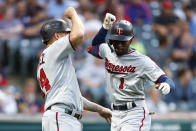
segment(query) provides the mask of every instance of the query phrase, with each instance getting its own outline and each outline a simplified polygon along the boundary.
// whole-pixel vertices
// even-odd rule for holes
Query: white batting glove
[[[115,22],[116,18],[115,16],[109,13],[106,13],[106,15],[104,19],[103,28],[107,30],[108,30],[113,26],[111,25]]]
[[[159,85],[158,83],[156,88],[162,91],[162,94],[167,95],[170,91],[170,85],[166,83],[160,83]]]

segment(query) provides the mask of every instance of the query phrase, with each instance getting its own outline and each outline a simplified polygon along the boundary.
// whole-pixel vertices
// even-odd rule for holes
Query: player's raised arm
[[[112,113],[110,109],[103,107],[102,106],[92,102],[83,97],[83,102],[84,106],[83,104],[84,110],[86,110],[94,112],[98,112],[100,116],[104,117],[107,121],[109,125],[111,122]]]
[[[107,13],[104,19],[103,25],[99,31],[93,39],[92,42],[92,47],[91,45],[88,49],[88,52],[95,56],[96,57],[100,58],[99,57],[98,53],[97,55],[99,49],[99,45],[103,43],[106,43],[106,41],[105,41],[108,30],[111,28],[113,23],[115,22],[116,18],[115,16],[109,13]]]
[[[107,13],[104,19],[103,26],[102,27],[94,38],[92,42],[92,45],[98,45],[102,43],[105,43],[105,38],[107,34],[107,31],[111,28],[113,23],[115,22],[116,18],[115,16],[109,13]]]
[[[76,47],[82,43],[84,35],[84,27],[81,20],[80,19],[77,13],[73,7],[68,7],[64,13],[64,17],[65,17],[71,20],[72,24],[72,28],[70,34],[70,41],[74,47]]]

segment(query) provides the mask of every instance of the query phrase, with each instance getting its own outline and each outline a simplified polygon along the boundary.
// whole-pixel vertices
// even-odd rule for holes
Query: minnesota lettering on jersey
[[[109,62],[109,61],[106,57],[105,62],[105,66],[106,70],[110,73],[119,74],[123,74],[128,75],[129,71],[131,73],[134,73],[136,68],[137,67],[131,66],[133,65],[125,66],[115,65]]]

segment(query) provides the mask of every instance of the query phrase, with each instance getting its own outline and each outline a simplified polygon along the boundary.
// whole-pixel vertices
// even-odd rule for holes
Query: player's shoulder
[[[99,49],[107,50],[111,50],[108,44],[106,43],[102,43],[99,45]]]
[[[70,43],[69,38],[69,34],[66,35],[60,38],[53,43],[54,45],[57,44],[55,45],[64,44],[67,43],[65,42]]]
[[[49,51],[54,49],[55,48],[63,48],[63,45],[68,44],[70,43],[69,39],[69,35],[65,35],[67,36],[64,36],[55,41],[54,42],[54,43],[47,48],[45,49]]]
[[[101,42],[100,47],[107,48],[109,47],[107,43],[102,43]]]
[[[134,57],[139,61],[146,62],[147,61],[151,61],[151,58],[148,56],[141,53],[134,49],[130,55],[133,57]]]
[[[130,48],[132,49],[126,54],[129,55],[133,57],[141,58],[145,58],[147,56],[143,54],[142,54],[135,49],[134,48]]]

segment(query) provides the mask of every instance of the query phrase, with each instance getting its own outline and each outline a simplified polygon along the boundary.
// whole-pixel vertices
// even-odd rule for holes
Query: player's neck
[[[52,44],[47,44],[46,48],[47,48]]]
[[[55,42],[57,40],[51,39],[48,43],[46,47],[47,48]]]

